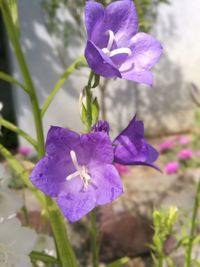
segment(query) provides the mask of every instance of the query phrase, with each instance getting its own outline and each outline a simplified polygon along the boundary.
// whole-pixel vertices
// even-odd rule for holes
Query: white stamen
[[[119,48],[114,50],[113,50],[109,53],[109,57],[112,57],[119,54],[128,54],[129,57],[131,54],[131,50],[128,48]]]
[[[79,165],[77,160],[76,153],[72,150],[71,149],[70,154],[71,158],[73,163],[76,170],[75,172],[67,176],[66,179],[67,180],[69,181],[78,176],[80,176],[84,183],[84,187],[87,187],[91,181],[91,178],[88,172],[88,169],[83,165],[84,166]]]
[[[108,51],[110,51],[112,47],[113,43],[115,39],[115,37],[113,31],[109,30],[105,33],[109,34],[109,38],[107,46]]]
[[[109,38],[108,42],[107,47],[103,48],[102,50],[108,57],[112,57],[119,54],[128,54],[129,57],[131,54],[131,49],[127,47],[121,48],[119,48],[112,50],[111,49],[113,45],[114,39],[115,41],[115,36],[113,32],[114,31],[109,30],[105,33],[108,34],[109,34]]]

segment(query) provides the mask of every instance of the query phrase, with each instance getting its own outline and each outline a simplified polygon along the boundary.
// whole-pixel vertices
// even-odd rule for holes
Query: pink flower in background
[[[164,141],[164,142],[159,144],[159,148],[160,152],[164,152],[168,151],[174,146],[175,142],[174,140],[168,140]]]
[[[19,147],[17,150],[18,153],[24,156],[28,156],[31,152],[32,154],[33,149],[32,151],[32,148],[25,146],[21,146],[23,147]]]
[[[172,174],[177,173],[180,168],[180,166],[178,162],[176,161],[170,161],[172,162],[168,162],[165,166],[164,169],[167,174]]]
[[[184,145],[186,145],[190,142],[188,137],[183,135],[181,136],[179,136],[178,139],[179,144]]]
[[[192,158],[193,154],[193,151],[190,149],[185,149],[181,150],[178,154],[178,158],[181,160],[186,160]]]
[[[123,165],[116,163],[114,164],[116,168],[120,174],[124,174],[129,172],[129,170],[128,166]]]
[[[200,157],[200,151],[199,149],[196,153],[197,156]]]

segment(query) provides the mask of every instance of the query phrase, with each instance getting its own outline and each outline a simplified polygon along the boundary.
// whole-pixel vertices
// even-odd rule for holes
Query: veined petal
[[[81,137],[81,141],[80,146],[77,152],[77,154],[78,160],[81,165],[87,165],[89,166],[98,163],[100,164],[105,163],[111,164],[113,161],[114,156],[113,153],[113,149],[111,141],[107,133],[103,132],[95,132],[93,133],[87,134],[83,134]]]
[[[134,4],[132,0],[122,0],[120,1],[116,1],[108,5],[105,10],[105,15],[104,20],[101,27],[101,31],[103,32],[106,30],[111,30],[114,32],[116,41],[119,45],[129,39],[138,32],[138,21],[137,12]]]
[[[95,189],[90,185],[84,190],[80,190],[74,187],[74,190],[69,191],[64,194],[64,193],[59,195],[57,199],[57,203],[65,217],[72,223],[79,220],[80,219],[88,213],[95,207],[96,203],[96,199],[94,191]]]
[[[93,42],[89,41],[87,41],[87,45],[85,51],[85,56],[89,66],[95,73],[100,75],[104,77],[120,77],[121,79],[121,75],[119,71],[110,58],[102,52],[102,50],[97,47]]]
[[[77,145],[79,144],[80,140],[80,135],[77,133],[66,128],[64,128],[56,126],[51,126],[50,130],[49,130],[47,135],[46,146],[45,148],[48,155],[57,155],[65,157],[65,156],[70,150],[74,150]]]
[[[46,194],[53,197],[56,197],[62,190],[64,186],[67,182],[66,181],[66,177],[75,171],[75,169],[72,163],[69,153],[67,154],[66,152],[66,157],[64,160],[61,155],[61,157],[51,157],[49,156],[42,159],[37,163],[30,176],[30,179],[33,184],[40,190]],[[67,160],[67,156],[68,154],[68,158]]]
[[[120,196],[123,192],[123,188],[121,179],[118,172],[114,166],[109,164],[103,166],[94,168],[91,171],[92,178],[94,182],[94,185],[96,189],[95,193],[96,195],[96,203],[97,205],[101,205],[112,202],[113,201]]]
[[[160,58],[163,50],[161,45],[159,41],[158,41],[153,37],[145,33],[141,32],[134,35],[130,41],[129,46],[132,52],[131,55],[122,65],[120,69],[120,71],[126,71],[126,70],[131,68],[134,63],[134,68],[139,70],[141,69],[148,70],[152,68],[157,62]]]
[[[88,38],[90,40],[91,40],[95,37],[94,36],[98,29],[97,28],[103,19],[104,17],[104,7],[102,4],[92,1],[86,1],[85,12],[85,21]]]
[[[122,71],[121,74],[122,78],[125,79],[133,81],[138,83],[145,84],[151,87],[153,86],[153,75],[149,70],[139,69],[134,69],[134,66],[133,69],[127,69],[127,71]]]

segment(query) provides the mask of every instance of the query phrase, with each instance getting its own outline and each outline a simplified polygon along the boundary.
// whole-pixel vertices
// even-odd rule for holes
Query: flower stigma
[[[127,47],[118,48],[113,50],[111,50],[111,49],[113,45],[114,39],[115,41],[115,36],[113,32],[114,31],[109,30],[105,33],[110,36],[108,41],[107,47],[103,48],[102,50],[108,57],[112,57],[120,54],[128,54],[129,57],[131,54],[131,49]]]
[[[75,172],[67,176],[66,179],[67,180],[69,181],[78,176],[80,176],[83,181],[84,185],[84,189],[85,188],[89,185],[90,182],[91,184],[91,176],[89,174],[87,167],[83,165],[82,166],[78,164],[78,163],[75,151],[71,150],[70,153],[71,158],[74,166],[76,170]]]

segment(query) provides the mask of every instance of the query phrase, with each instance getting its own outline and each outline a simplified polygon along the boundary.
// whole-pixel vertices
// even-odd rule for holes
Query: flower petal
[[[157,159],[158,155],[157,151],[151,146],[148,144],[144,138],[144,126],[142,121],[137,121],[135,117],[134,117],[129,124],[128,127],[123,130],[113,142],[114,146],[114,162],[124,165],[149,165],[154,167],[156,167],[151,164]]]
[[[91,174],[93,182],[94,180],[94,185],[96,189],[96,205],[101,205],[112,202],[114,200],[120,196],[123,192],[123,188],[122,184],[121,179],[118,172],[114,166],[109,164],[102,166],[91,169]]]
[[[105,15],[104,20],[101,27],[101,32],[104,33],[108,30],[112,30],[115,35],[115,39],[119,45],[126,40],[129,40],[132,36],[136,34],[138,30],[138,19],[136,9],[134,4],[132,0],[122,0],[120,1],[116,1],[108,5],[105,10]]]
[[[77,133],[66,128],[59,127],[55,126],[51,126],[50,130],[48,131],[46,143],[46,151],[48,155],[59,155],[64,157],[68,151],[72,150],[79,144],[80,140],[80,135]]]
[[[66,153],[65,159],[62,158],[62,156],[52,157],[49,156],[42,159],[37,163],[30,176],[30,179],[33,184],[40,190],[46,194],[50,196],[55,197],[59,194],[63,187],[66,182],[66,178],[67,176],[75,171],[75,169],[72,163],[70,156]]]
[[[113,149],[111,141],[107,133],[103,132],[96,132],[94,133],[84,134],[81,136],[81,140],[79,149],[77,151],[77,155],[78,161],[80,165],[86,165],[90,166],[97,163],[99,164],[106,163],[110,163],[110,165],[113,161],[114,156],[113,153]]]
[[[88,213],[94,208],[96,204],[96,200],[94,192],[94,188],[92,186],[88,186],[85,190],[81,190],[74,187],[74,190],[68,191],[67,193],[59,195],[57,199],[57,201],[58,205],[66,218],[72,223],[79,220],[80,219]]]
[[[133,36],[129,44],[129,48],[131,49],[132,53],[131,55],[122,66],[120,70],[125,71],[123,70],[130,69],[134,63],[134,68],[139,69],[143,69],[148,70],[152,68],[160,58],[163,50],[161,45],[159,41],[158,41],[153,37],[145,33],[141,32]]]
[[[85,12],[85,21],[88,38],[89,40],[93,40],[91,39],[94,38],[94,34],[96,33],[96,29],[100,22],[103,20],[104,16],[104,7],[102,4],[92,1],[86,1]]]
[[[147,70],[142,70],[134,69],[133,67],[133,69],[121,72],[122,78],[125,79],[133,81],[139,83],[145,84],[152,87],[153,85],[153,76],[151,72]]]
[[[89,66],[95,73],[100,75],[104,77],[120,77],[121,79],[121,75],[119,71],[110,58],[103,53],[102,50],[97,47],[93,42],[89,41],[88,40],[87,45],[85,51],[85,56]]]

